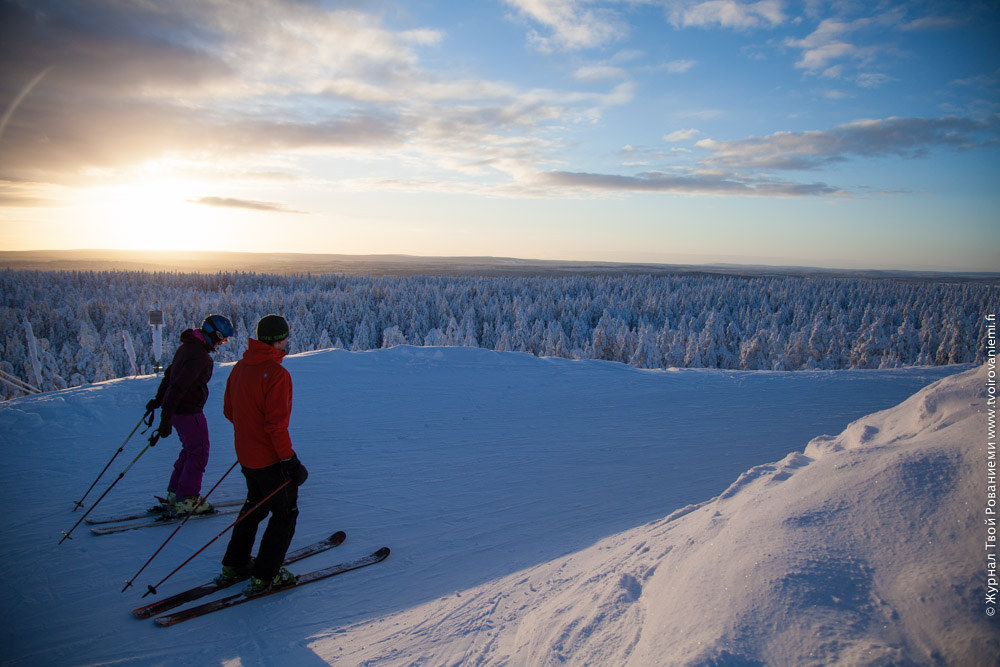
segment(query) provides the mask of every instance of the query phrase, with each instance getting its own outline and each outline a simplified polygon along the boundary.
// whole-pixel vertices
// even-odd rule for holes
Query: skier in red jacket
[[[224,416],[233,423],[235,448],[247,485],[247,497],[241,513],[246,513],[287,481],[269,500],[235,525],[223,561],[222,581],[229,581],[251,574],[250,584],[246,591],[248,595],[260,593],[274,587],[286,586],[295,582],[295,577],[281,565],[294,534],[298,512],[297,504],[298,486],[305,482],[308,473],[294,452],[288,431],[292,402],[292,384],[290,374],[281,364],[288,343],[289,329],[284,317],[268,314],[257,323],[256,339],[251,338],[243,356],[230,372],[224,396]],[[256,558],[250,557],[259,524],[271,513]]]

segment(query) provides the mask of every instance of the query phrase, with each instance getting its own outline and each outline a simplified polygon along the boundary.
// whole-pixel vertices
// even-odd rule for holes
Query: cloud
[[[704,139],[697,142],[696,146],[709,152],[697,168],[680,168],[669,171],[651,170],[633,175],[628,175],[556,170],[537,175],[534,184],[551,189],[596,193],[617,192],[651,192],[694,195],[724,196],[812,197],[846,194],[845,189],[822,182],[795,182],[767,175],[766,170],[816,170],[859,157],[889,157],[920,158],[936,148],[969,149],[995,145],[1000,135],[1000,114],[983,120],[955,117],[933,119],[919,118],[893,118],[855,121],[826,131],[780,132],[764,137],[725,142]],[[652,155],[647,149],[625,146],[621,152],[622,160],[631,165],[648,163],[639,160]],[[691,138],[696,131],[687,129],[664,137]]]
[[[908,21],[907,14],[918,9],[907,5],[885,8],[881,11],[858,18],[849,18],[846,13],[859,7],[847,3],[840,9],[844,15],[823,18],[810,34],[802,38],[788,38],[783,41],[784,46],[800,50],[801,54],[794,66],[810,74],[833,78],[849,78],[863,87],[877,87],[893,79],[882,73],[863,70],[874,67],[887,55],[898,57],[904,54],[895,46],[894,37],[901,32],[922,30],[941,29],[955,25],[952,21],[942,18],[920,18]],[[852,75],[853,66],[863,69],[858,75]]]
[[[859,60],[870,58],[874,52],[872,48],[863,48],[845,40],[848,34],[868,25],[870,21],[866,19],[850,22],[833,19],[824,19],[810,35],[801,39],[786,38],[785,45],[802,50],[802,55],[795,65],[798,68],[807,70],[814,73],[826,71],[827,76],[837,75],[838,70],[829,70],[832,62],[848,58]]]
[[[17,131],[7,131],[0,145],[4,171],[47,174],[50,178],[81,173],[94,168],[123,168],[173,155],[186,155],[206,160],[252,158],[266,153],[311,150],[350,150],[397,147],[404,143],[406,130],[399,117],[359,112],[322,118],[306,118],[271,116],[236,110],[224,115],[211,108],[191,108],[174,103],[130,99],[86,100],[77,105],[62,105],[43,98],[32,105],[30,118],[19,119],[16,114],[11,124]]]
[[[566,188],[599,192],[628,191],[791,196],[815,196],[839,191],[823,183],[795,184],[760,173],[766,170],[817,169],[861,156],[918,156],[937,147],[963,148],[996,139],[996,130],[962,118],[866,120],[817,132],[783,133],[726,142],[703,139],[696,144],[705,153],[683,153],[699,135],[693,128],[725,113],[716,109],[672,110],[678,128],[661,137],[675,147],[622,149],[621,158],[632,168],[649,170],[637,175],[602,174],[566,167],[564,152],[572,129],[594,127],[610,108],[631,103],[640,90],[627,74],[646,53],[626,49],[574,71],[578,89],[524,88],[509,82],[428,70],[421,52],[445,39],[438,30],[390,30],[379,16],[356,9],[329,10],[320,2],[177,0],[161,3],[122,3],[115,0],[93,0],[84,14],[54,0],[30,3],[0,3],[0,97],[21,102],[8,114],[0,145],[0,179],[69,184],[96,172],[103,176],[165,159],[188,165],[225,165],[228,171],[305,173],[315,155],[420,168],[420,178],[390,175],[382,181],[423,188],[436,177],[439,189],[550,193]],[[550,51],[606,47],[626,34],[619,15],[585,0],[507,0],[543,34],[535,42]],[[876,23],[826,18],[807,37],[784,44],[801,51],[802,69],[877,87],[887,76],[848,68],[879,53],[853,41]],[[779,2],[673,2],[675,25],[747,30],[789,23]],[[208,196],[197,203],[269,211],[286,211],[280,204]],[[656,67],[677,74],[691,71],[696,61],[678,58]],[[688,167],[656,171],[678,160]]]
[[[655,73],[660,72],[666,72],[672,74],[682,74],[687,72],[697,65],[698,61],[686,59],[678,59],[653,65],[641,66],[642,71]]]
[[[822,91],[821,94],[824,98],[832,100],[840,100],[847,99],[853,96],[841,90],[833,89],[827,89],[829,90]]]
[[[662,163],[669,158],[670,152],[659,149],[642,146],[625,145],[619,150],[618,155],[622,165],[631,167],[640,166],[644,166],[656,163]]]
[[[11,180],[0,180],[0,207],[24,207],[31,208],[45,206],[58,206],[66,204],[64,189],[44,184]]]
[[[937,148],[968,149],[996,144],[1000,131],[1000,116],[993,116],[981,121],[951,116],[937,119],[917,118],[896,118],[861,120],[835,127],[830,131],[780,132],[761,138],[754,137],[730,142],[718,142],[708,138],[700,141],[695,145],[710,152],[703,164],[729,168],[748,169],[816,170],[857,157],[889,157],[920,158]]]
[[[689,140],[701,133],[696,129],[691,129],[674,131],[664,136],[663,140],[670,143],[680,142]]]
[[[534,32],[530,35],[532,43],[544,52],[552,52],[558,50],[579,50],[599,47],[622,38],[626,32],[625,27],[611,10],[607,9],[592,10],[584,7],[585,3],[577,0],[505,0],[508,4],[518,9],[521,14],[550,29],[552,33],[549,38]]]
[[[750,3],[738,2],[734,0],[708,0],[703,2],[682,2],[672,3],[669,13],[671,22],[677,27],[718,27],[739,30],[746,30],[764,27],[774,27],[788,20],[782,9],[782,3],[777,0],[766,0]]]
[[[282,204],[212,196],[208,196],[188,201],[194,203],[208,206],[243,209],[264,212],[295,213],[304,213],[304,212],[291,209]]]
[[[0,59],[0,99],[19,99],[20,107],[9,106],[0,147],[4,176],[77,173],[90,167],[122,167],[171,155],[199,155],[208,160],[223,154],[248,156],[266,151],[397,146],[407,131],[398,124],[404,112],[393,89],[427,82],[427,75],[416,70],[415,49],[441,39],[435,30],[390,31],[380,28],[378,19],[355,11],[326,11],[313,3],[264,0],[239,4],[182,0],[166,3],[126,3],[93,1],[84,12],[72,11],[61,3],[41,1],[30,4],[0,3],[0,39],[5,57]],[[358,90],[345,93],[353,79],[379,92],[373,104]],[[422,95],[435,93],[425,84]]]
[[[737,196],[799,197],[806,196],[831,195],[840,192],[835,188],[822,183],[803,184],[774,179],[754,178],[726,172],[694,172],[677,174],[655,171],[641,173],[633,176],[578,172],[552,171],[538,175],[539,183],[551,188],[592,192],[612,191],[617,192],[643,192],[697,195]]]
[[[0,7],[0,43],[4,44],[5,57],[0,60],[1,80],[5,94],[11,86],[19,87],[44,68],[53,68],[39,89],[57,89],[71,95],[119,95],[125,90],[144,97],[159,97],[183,91],[192,94],[222,82],[235,83],[236,73],[212,49],[211,31],[177,18],[154,5],[135,3],[117,5],[109,2],[89,2],[86,12],[69,11],[55,3],[42,0],[32,3],[3,3]]]
[[[384,28],[379,17],[354,10],[327,11],[319,3],[255,0],[244,3],[183,0],[155,4],[93,0],[86,13],[70,11],[64,3],[40,0],[32,4],[0,3],[0,42],[7,57],[0,59],[0,99],[14,100],[43,71],[50,68],[11,115],[0,144],[0,177],[69,184],[85,182],[88,174],[107,174],[168,158],[190,164],[239,164],[243,170],[270,171],[276,163],[286,170],[302,154],[336,154],[351,158],[419,163],[422,169],[437,167],[481,174],[493,169],[518,179],[540,163],[557,160],[558,135],[566,126],[595,123],[607,108],[632,101],[636,84],[625,80],[603,92],[516,87],[510,83],[433,73],[421,65],[419,49],[440,42],[441,33],[431,30],[392,31]],[[594,35],[600,36],[598,13],[565,14],[580,8],[572,3],[525,3],[526,8],[561,25],[594,23]],[[580,70],[590,82],[617,75],[621,69]]]
[[[929,16],[912,20],[902,25],[901,29],[905,31],[935,31],[950,30],[960,28],[968,23],[967,17],[939,16]]]
[[[872,89],[878,88],[895,79],[882,73],[872,72],[862,72],[855,77],[855,81],[860,87]]]
[[[674,117],[704,121],[707,121],[725,116],[726,112],[720,109],[682,109],[674,112]]]
[[[622,68],[606,65],[594,65],[581,67],[576,70],[573,75],[575,79],[585,82],[599,82],[609,80],[627,78],[626,72]]]
[[[663,64],[661,68],[666,71],[672,73],[685,73],[696,65],[696,61],[682,59],[668,62]]]

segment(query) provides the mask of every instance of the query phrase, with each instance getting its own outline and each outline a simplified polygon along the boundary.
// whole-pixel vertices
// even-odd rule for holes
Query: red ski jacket
[[[239,462],[244,467],[254,469],[268,467],[294,455],[288,429],[292,405],[292,384],[290,374],[280,365],[285,353],[267,344],[250,338],[248,347],[241,360],[236,363],[227,381],[224,397],[223,415],[233,423],[235,448]]]

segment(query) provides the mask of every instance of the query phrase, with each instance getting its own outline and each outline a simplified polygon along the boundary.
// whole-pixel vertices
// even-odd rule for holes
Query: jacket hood
[[[202,344],[210,351],[214,350],[214,346],[204,335],[199,329],[186,329],[181,333],[180,337],[181,343],[192,343],[197,342]]]
[[[281,363],[286,353],[258,340],[250,338],[248,343],[248,347],[244,353],[242,359],[245,363],[253,365],[261,364],[270,361]]]

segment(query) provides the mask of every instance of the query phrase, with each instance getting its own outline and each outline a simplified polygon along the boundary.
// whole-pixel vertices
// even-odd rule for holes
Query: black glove
[[[151,412],[161,407],[161,402],[154,398],[149,401],[146,405],[146,411]]]
[[[308,472],[304,465],[298,460],[297,456],[293,454],[292,458],[281,461],[281,467],[283,474],[293,482],[297,486],[301,486],[306,480],[308,476]]]
[[[161,415],[160,423],[157,429],[157,433],[160,439],[166,438],[171,435],[172,431],[171,416]]]

